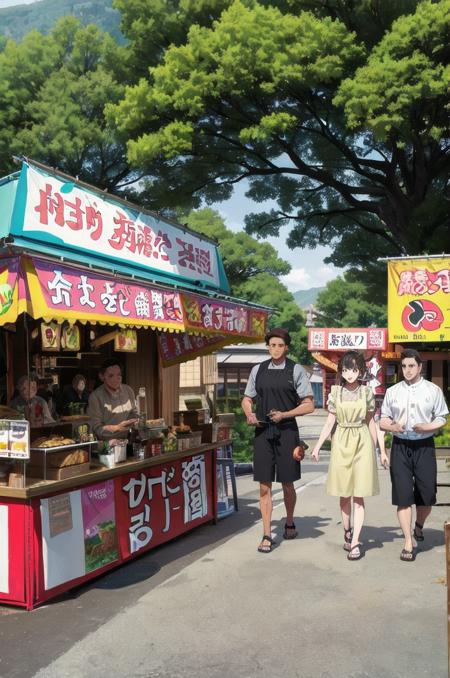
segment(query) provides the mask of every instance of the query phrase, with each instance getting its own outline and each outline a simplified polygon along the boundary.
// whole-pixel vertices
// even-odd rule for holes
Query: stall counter
[[[29,610],[58,595],[206,522],[216,521],[217,515],[216,462],[218,449],[230,441],[221,441],[174,453],[169,453],[147,459],[123,462],[112,468],[95,468],[85,475],[58,481],[38,481],[22,489],[0,487],[0,602],[25,607]]]

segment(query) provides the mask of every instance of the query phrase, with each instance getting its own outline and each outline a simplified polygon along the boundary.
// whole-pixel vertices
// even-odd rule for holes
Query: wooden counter
[[[229,439],[224,441],[204,444],[197,447],[177,452],[166,453],[142,460],[128,459],[110,468],[103,466],[94,460],[91,464],[91,469],[88,473],[62,480],[38,480],[34,478],[27,479],[27,486],[23,488],[13,488],[0,486],[0,498],[29,499],[48,495],[52,493],[76,488],[117,477],[124,474],[159,465],[172,461],[176,461],[194,455],[204,453],[230,443]]]

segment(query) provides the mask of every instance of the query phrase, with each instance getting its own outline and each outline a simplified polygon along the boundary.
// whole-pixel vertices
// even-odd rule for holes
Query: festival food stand
[[[231,299],[217,244],[179,225],[37,163],[25,161],[20,171],[0,181],[0,333],[1,355],[5,368],[1,383],[0,428],[0,602],[32,608],[160,544],[217,517],[216,459],[230,454],[229,439],[204,441],[199,433],[183,437],[182,425],[174,448],[168,438],[159,438],[159,430],[168,426],[171,413],[163,412],[167,389],[174,388],[165,371],[173,365],[234,342],[260,342],[266,329],[267,309]],[[54,389],[80,371],[93,380],[103,359],[117,353],[125,369],[124,381],[139,395],[142,430],[149,430],[148,439],[131,448],[133,456],[114,457],[113,464],[103,464],[85,412],[75,411],[52,422],[26,421],[27,413],[8,408],[18,376],[33,373]]]

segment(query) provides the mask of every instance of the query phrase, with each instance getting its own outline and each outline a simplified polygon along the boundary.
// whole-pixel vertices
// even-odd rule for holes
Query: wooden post
[[[449,678],[450,678],[450,522],[446,522],[444,526],[445,536],[446,567],[447,598],[447,630],[448,652],[448,674]]]

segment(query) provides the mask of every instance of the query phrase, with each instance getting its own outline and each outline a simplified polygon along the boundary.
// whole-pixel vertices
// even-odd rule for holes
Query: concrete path
[[[274,524],[277,546],[269,556],[255,551],[261,534],[255,485],[249,477],[239,478],[240,512],[213,526],[206,526],[129,564],[47,607],[28,613],[0,608],[0,675],[4,678],[92,678],[99,676],[141,678],[297,678],[445,678],[447,674],[447,629],[444,544],[442,527],[449,509],[437,506],[426,528],[426,538],[413,564],[399,561],[402,544],[389,500],[390,485],[388,473],[380,470],[381,496],[367,500],[367,525],[363,533],[365,555],[359,562],[348,562],[342,547],[342,528],[336,499],[326,496],[324,486],[327,456],[317,465],[305,463],[303,478],[298,484],[297,524],[300,534],[295,541],[282,540],[283,512],[279,491],[275,496]]]

